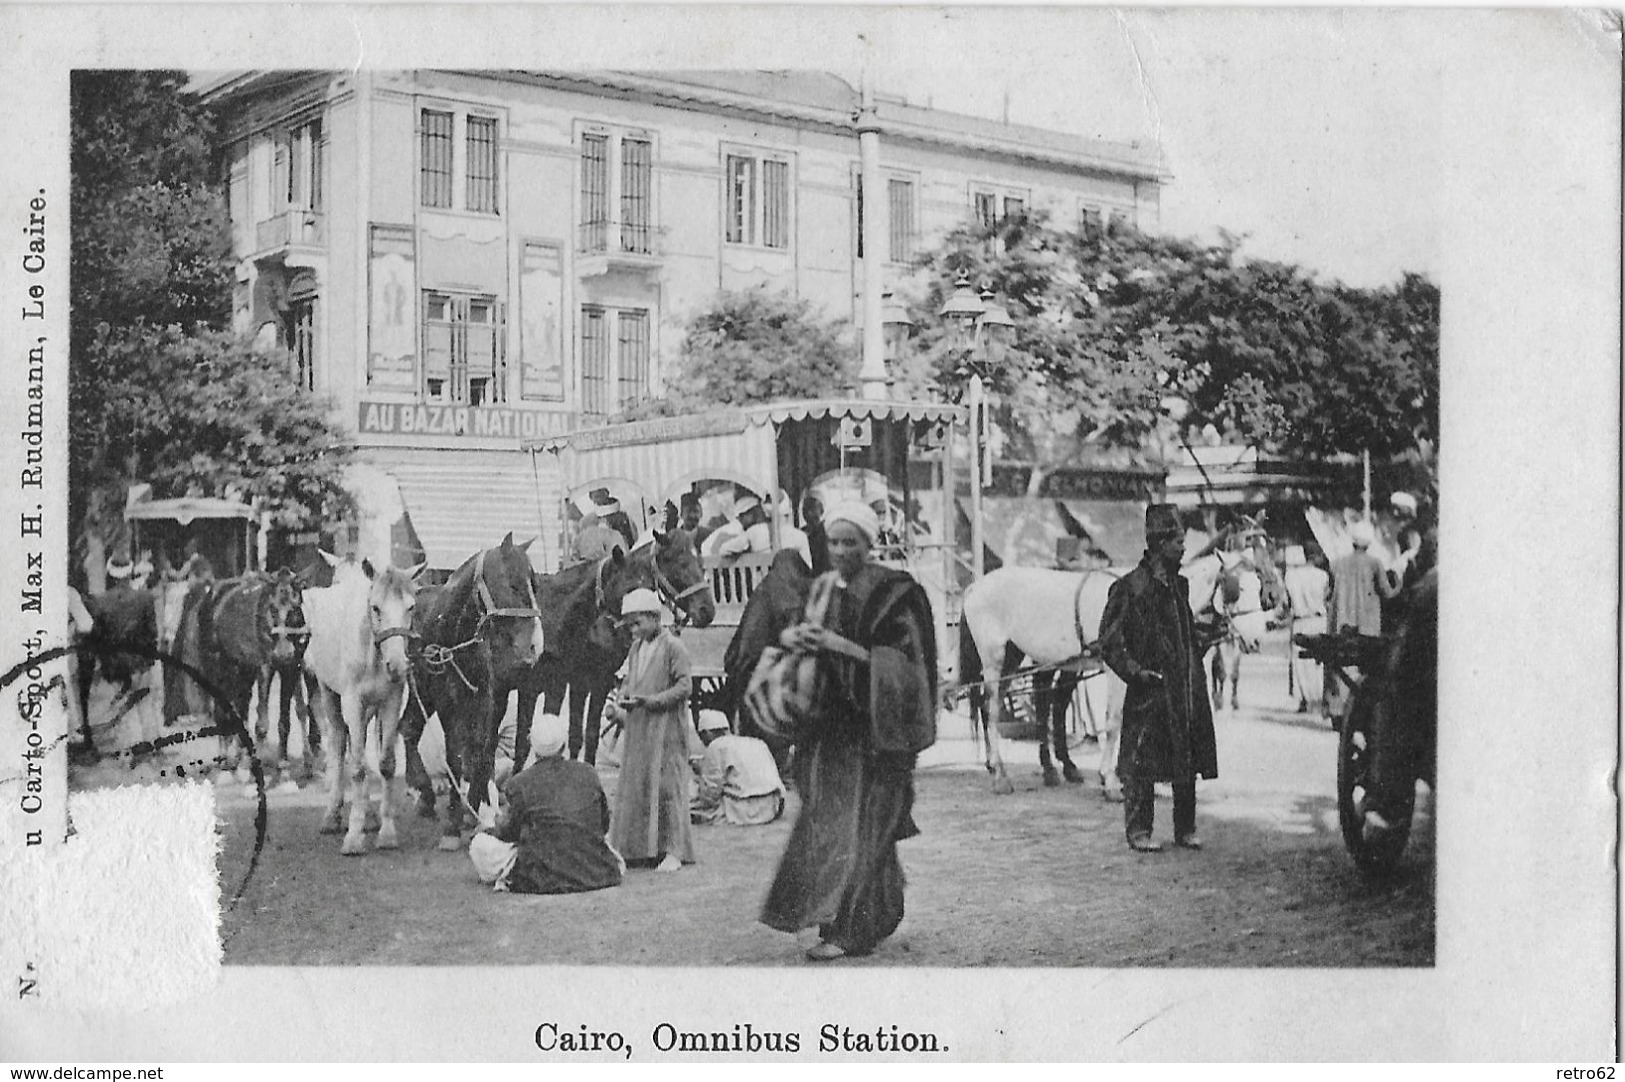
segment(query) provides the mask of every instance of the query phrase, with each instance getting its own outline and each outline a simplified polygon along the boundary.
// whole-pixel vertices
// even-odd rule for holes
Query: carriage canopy
[[[132,552],[150,551],[155,557],[164,556],[175,566],[179,566],[188,547],[208,558],[218,577],[237,576],[260,566],[261,515],[253,506],[229,499],[194,497],[155,500],[142,498],[138,489],[125,508],[125,518],[132,528]]]
[[[556,455],[563,476],[579,483],[597,479],[618,479],[637,484],[651,504],[677,499],[695,482],[706,479],[730,479],[761,494],[777,490],[797,497],[819,475],[841,467],[874,469],[898,487],[907,487],[909,446],[943,446],[947,429],[964,411],[949,405],[852,400],[829,400],[778,403],[598,427],[526,443],[526,451]],[[848,423],[846,441],[838,438],[844,421]]]

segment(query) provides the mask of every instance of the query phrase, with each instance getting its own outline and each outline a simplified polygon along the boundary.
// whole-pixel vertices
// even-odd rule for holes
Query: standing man
[[[1200,850],[1195,821],[1195,780],[1217,777],[1215,730],[1201,662],[1208,644],[1197,639],[1186,580],[1179,572],[1184,553],[1184,529],[1173,506],[1155,503],[1146,510],[1147,549],[1141,563],[1111,587],[1102,620],[1100,639],[1104,661],[1126,683],[1118,771],[1122,779],[1128,845],[1138,852],[1161,852],[1162,845],[1153,840],[1154,782],[1172,784],[1175,845]]]
[[[152,679],[152,659],[147,654],[121,651],[119,647],[127,645],[146,652],[155,652],[159,643],[155,600],[150,592],[132,586],[133,565],[128,556],[114,555],[105,566],[109,589],[90,599],[89,607],[94,627],[90,637],[99,647],[98,668],[104,679],[119,686],[120,692],[128,697],[127,709],[134,711],[139,736],[131,744],[156,737],[162,720]]]
[[[1324,674],[1319,664],[1307,658],[1300,657],[1293,640],[1298,634],[1323,634],[1326,629],[1326,613],[1329,578],[1327,572],[1309,563],[1303,545],[1291,545],[1286,548],[1283,581],[1287,597],[1289,638],[1288,642],[1290,670],[1298,700],[1298,713],[1308,713],[1312,686],[1315,700],[1323,702]]]
[[[1411,554],[1402,555],[1399,575],[1391,574],[1370,550],[1375,538],[1375,529],[1371,522],[1361,519],[1350,528],[1351,552],[1333,562],[1331,569],[1331,591],[1328,609],[1328,628],[1332,634],[1356,633],[1362,636],[1376,637],[1384,634],[1383,606],[1399,594],[1399,584]],[[1335,727],[1342,715],[1346,690],[1336,681],[1327,681],[1327,714]]]

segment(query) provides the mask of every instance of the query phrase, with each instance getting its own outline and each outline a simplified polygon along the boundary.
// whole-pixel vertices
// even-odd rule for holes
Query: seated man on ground
[[[723,821],[735,825],[765,825],[779,818],[785,807],[784,788],[772,752],[761,739],[731,734],[726,717],[721,711],[705,710],[700,713],[698,725],[705,752],[697,767],[699,777],[691,806],[691,819],[696,824],[712,824]]]
[[[606,840],[610,817],[608,803],[593,766],[561,757],[568,733],[566,721],[554,715],[536,715],[532,733],[533,752],[529,764],[502,787],[503,802],[493,827],[476,835],[468,850],[482,881],[493,883],[496,889],[522,893],[554,894],[592,891],[621,884],[625,864]]]

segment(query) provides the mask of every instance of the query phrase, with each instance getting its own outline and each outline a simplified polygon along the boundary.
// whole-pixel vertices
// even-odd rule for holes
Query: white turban
[[[880,529],[879,518],[873,509],[860,501],[850,500],[835,504],[825,511],[822,521],[827,528],[840,520],[854,525],[864,535],[871,547],[877,542]]]
[[[712,709],[700,710],[697,725],[697,730],[702,733],[710,731],[728,731],[730,727],[727,717],[722,711]]]
[[[568,725],[564,718],[557,714],[539,713],[534,716],[531,733],[531,760],[549,757],[559,754],[564,747],[568,736]]]
[[[1353,524],[1349,532],[1350,541],[1357,548],[1369,547],[1375,541],[1375,530],[1370,522],[1362,519]]]

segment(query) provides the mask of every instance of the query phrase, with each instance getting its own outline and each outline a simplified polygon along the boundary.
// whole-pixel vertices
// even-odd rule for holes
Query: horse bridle
[[[476,596],[481,612],[472,635],[462,642],[452,646],[434,643],[423,645],[420,654],[426,668],[436,676],[450,667],[471,692],[476,687],[457,663],[456,656],[458,652],[481,641],[485,625],[495,618],[533,618],[539,620],[542,616],[535,593],[533,579],[527,572],[526,581],[528,607],[502,607],[497,605],[485,581],[484,570],[485,559],[491,550],[485,549],[480,552],[476,560]],[[420,639],[418,633],[407,631],[411,639]]]
[[[651,556],[651,566],[661,599],[672,613],[676,626],[682,626],[689,620],[689,616],[682,603],[688,598],[711,588],[710,582],[704,577],[686,589],[680,590],[660,568],[657,553]]]

